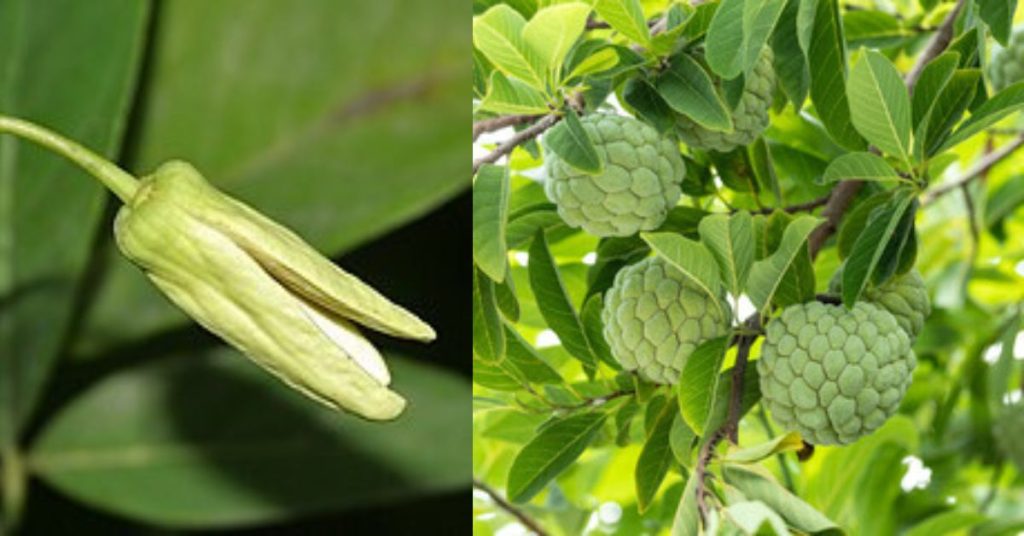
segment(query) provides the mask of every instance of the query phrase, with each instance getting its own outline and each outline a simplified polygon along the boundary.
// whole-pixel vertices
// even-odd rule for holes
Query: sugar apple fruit
[[[988,75],[994,90],[999,91],[1010,85],[1024,80],[1024,28],[1015,28],[1005,48],[997,44],[993,49],[992,58],[988,65]]]
[[[1024,401],[1003,407],[995,421],[993,428],[993,432],[998,446],[1005,456],[1015,464],[1020,471],[1024,471],[1024,443],[1022,439],[1024,435]]]
[[[752,142],[765,130],[769,122],[768,111],[771,105],[776,78],[772,65],[774,56],[770,47],[764,47],[758,59],[751,70],[746,75],[743,92],[736,105],[731,112],[734,127],[732,131],[726,132],[707,129],[683,115],[677,115],[677,131],[682,141],[691,148],[728,152],[739,146],[746,145]]]
[[[894,316],[880,307],[866,302],[857,302],[851,310],[840,306],[814,302],[790,306],[767,325],[761,356],[757,363],[763,402],[780,426],[799,431],[807,442],[818,444],[847,444],[877,429],[896,411],[909,385],[916,362],[907,334],[899,327]]]
[[[616,275],[613,285],[605,294],[602,315],[605,336],[614,356],[626,370],[635,371],[645,380],[663,384],[675,384],[689,356],[699,345],[707,340],[727,334],[730,328],[731,316],[724,302],[717,305],[678,270],[660,257],[650,257],[620,270]]]
[[[923,327],[925,320],[931,313],[931,306],[928,294],[927,288],[919,271],[913,269],[906,273],[894,276],[878,287],[869,284],[863,294],[865,300],[879,305],[894,315],[899,325],[909,336],[912,344]],[[830,281],[829,288],[830,293],[840,296],[842,287],[842,269],[835,273]]]
[[[581,123],[593,142],[604,163],[604,170],[598,174],[589,174],[574,168],[545,146],[544,156],[546,175],[545,191],[549,199],[557,205],[558,213],[570,226],[582,228],[590,234],[602,237],[631,235],[643,230],[652,230],[660,226],[681,195],[680,185],[685,174],[685,166],[676,143],[659,135],[653,128],[633,118],[608,114],[594,114],[582,118]]]

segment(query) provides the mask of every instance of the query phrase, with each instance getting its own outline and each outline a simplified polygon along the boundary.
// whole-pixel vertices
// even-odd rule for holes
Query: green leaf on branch
[[[1019,110],[1024,106],[1024,82],[1019,82],[1004,89],[993,96],[972,112],[971,116],[959,126],[955,132],[946,140],[936,152],[940,152],[954,146],[980,132],[1004,118],[1010,114]]]
[[[674,456],[670,444],[670,435],[674,421],[678,412],[678,407],[673,399],[669,399],[667,403],[663,404],[646,439],[637,462],[634,474],[637,493],[637,506],[640,513],[644,513],[651,505],[660,486],[672,464]]]
[[[765,311],[779,288],[785,274],[802,249],[806,251],[806,239],[819,223],[821,219],[808,215],[804,215],[795,219],[786,227],[779,247],[769,257],[756,261],[752,266],[748,280],[747,293],[755,307],[760,311]]]
[[[711,78],[702,66],[687,54],[681,53],[670,58],[670,65],[656,80],[655,85],[659,93],[672,109],[688,117],[700,125],[712,130],[721,131],[730,131],[734,128],[730,112],[715,87]]]
[[[473,284],[473,350],[475,355],[486,361],[499,361],[504,357],[505,347],[504,331],[494,295],[494,282],[479,269],[475,269]]]
[[[709,65],[714,72],[726,79],[732,79],[747,71],[756,61],[773,30],[786,3],[786,0],[761,0],[757,1],[739,0],[722,0],[710,24],[705,42],[706,56]]]
[[[526,502],[539,493],[553,479],[575,461],[592,441],[605,423],[607,415],[599,412],[579,414],[555,420],[543,428],[541,432],[522,448],[512,463],[507,479],[507,494],[510,501],[518,503]]]
[[[793,105],[795,111],[799,111],[806,100],[810,76],[806,57],[800,45],[798,31],[798,14],[802,0],[788,0],[775,29],[770,41],[774,54],[773,67],[777,75],[779,85],[786,96]]]
[[[915,139],[916,151],[918,155],[931,156],[935,154],[953,127],[960,119],[969,106],[976,95],[978,84],[981,79],[981,72],[977,69],[958,69],[936,97],[932,106],[915,133]]]
[[[707,426],[714,412],[714,405],[720,377],[720,371],[729,343],[729,336],[709,340],[699,345],[687,359],[676,390],[678,395],[678,406],[687,426],[702,437],[710,431]]]
[[[503,282],[506,276],[507,258],[506,230],[508,210],[509,178],[505,166],[483,165],[479,171],[473,185],[473,259],[477,266],[495,282]]]
[[[868,152],[855,152],[843,155],[833,160],[826,169],[821,178],[821,183],[832,183],[847,180],[876,181],[880,182],[899,181],[904,179],[882,157]]]
[[[771,477],[758,468],[750,466],[743,466],[729,463],[723,465],[723,475],[726,482],[735,487],[749,499],[761,501],[784,518],[786,523],[802,532],[810,534],[839,535],[844,534],[839,526],[809,504],[779,484]]]
[[[1008,46],[1015,12],[1016,12],[1017,0],[977,0],[977,14],[988,26],[993,36],[1003,47]]]
[[[857,301],[869,281],[900,222],[904,213],[914,200],[914,196],[908,192],[901,192],[886,203],[873,209],[863,230],[858,237],[844,265],[842,285],[842,299],[845,306],[849,308]]]
[[[586,369],[592,371],[597,364],[597,357],[591,346],[581,321],[566,292],[557,266],[548,248],[547,241],[542,232],[537,232],[529,251],[529,262],[528,269],[530,283],[540,311],[547,324],[558,336],[563,346],[569,354],[581,361]]]
[[[642,233],[641,238],[659,255],[671,265],[678,269],[689,279],[698,286],[703,293],[721,310],[719,293],[721,286],[721,279],[718,273],[719,269],[714,257],[706,247],[698,242],[673,233],[663,232]]]
[[[571,166],[581,171],[592,174],[600,173],[603,169],[604,163],[589,135],[582,125],[574,110],[569,109],[564,112],[563,120],[548,130],[544,137],[544,145]]]
[[[515,77],[542,92],[545,88],[545,74],[542,61],[534,50],[526,44],[523,38],[523,32],[527,22],[516,10],[504,4],[498,4],[487,10],[484,14],[473,19],[473,44],[495,67],[506,75]]]
[[[637,77],[628,79],[623,89],[623,99],[627,105],[633,108],[638,116],[650,124],[661,133],[665,133],[674,127],[676,120],[672,109],[665,101],[654,86],[644,78]]]
[[[914,92],[912,98],[912,125],[916,129],[932,110],[937,97],[952,77],[959,63],[960,55],[954,51],[946,51],[928,63],[922,71],[914,87]]]
[[[587,18],[592,9],[589,5],[579,2],[570,2],[547,6],[536,12],[523,28],[522,38],[526,46],[532,49],[539,59],[541,65],[545,67],[551,81],[557,85],[556,76],[560,73],[567,54],[583,32]]]
[[[744,448],[736,446],[730,447],[722,462],[747,464],[759,462],[776,454],[798,451],[803,448],[803,440],[798,432],[791,432],[776,437],[764,443]]]
[[[546,114],[550,109],[543,93],[536,89],[516,79],[510,79],[500,71],[492,71],[489,81],[487,92],[480,103],[480,109],[500,114]]]
[[[901,161],[909,164],[911,151],[911,106],[906,87],[900,74],[889,60],[879,52],[867,49],[851,71],[846,89],[854,126],[861,135],[884,152],[898,157]]]
[[[851,108],[846,91],[846,57],[845,44],[839,11],[838,0],[802,0],[798,19],[798,31],[810,71],[810,96],[817,112],[829,134],[835,142],[850,150],[863,150],[866,144],[851,121]]]
[[[754,261],[754,239],[751,215],[744,210],[731,215],[716,214],[705,217],[700,221],[699,230],[701,241],[710,251],[718,265],[720,274],[727,290],[735,296],[739,296],[745,286],[750,269]]]
[[[646,45],[650,42],[650,33],[639,0],[598,0],[594,7],[600,17],[606,21],[612,28],[621,33],[635,43]]]

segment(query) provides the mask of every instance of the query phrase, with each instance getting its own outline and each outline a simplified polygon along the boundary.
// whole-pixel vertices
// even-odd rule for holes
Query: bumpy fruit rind
[[[999,91],[1010,85],[1024,80],[1024,28],[1015,28],[1005,48],[997,44],[993,49],[992,58],[988,65],[988,75],[994,90]]]
[[[727,334],[730,328],[729,310],[723,303],[716,304],[679,271],[660,257],[651,257],[618,271],[612,287],[605,294],[602,315],[604,334],[614,356],[626,370],[635,371],[645,380],[663,384],[676,384],[687,359],[702,342]]]
[[[848,444],[880,427],[897,409],[909,385],[916,362],[907,334],[899,327],[894,316],[878,306],[865,302],[858,302],[849,310],[841,306],[815,302],[787,307],[780,316],[768,323],[761,357],[757,362],[763,403],[782,427],[800,432],[804,439],[813,444]]]
[[[1024,431],[1024,402],[1018,402],[1002,408],[994,422],[993,431],[997,445],[1002,453],[1016,465],[1020,471],[1024,471]]]
[[[773,53],[769,47],[765,47],[751,70],[746,75],[743,92],[736,105],[731,112],[734,127],[732,131],[726,132],[707,129],[683,115],[677,115],[677,131],[682,141],[691,148],[728,152],[739,146],[747,145],[753,141],[765,130],[769,122],[768,111],[771,105],[776,78],[772,65]]]
[[[909,336],[912,344],[923,328],[925,320],[931,314],[931,306],[926,285],[919,271],[913,269],[906,273],[894,276],[883,284],[877,287],[870,285],[864,291],[863,298],[867,301],[877,304],[895,316],[899,325]],[[841,295],[842,270],[838,270],[831,280],[829,287],[830,293]]]
[[[546,174],[545,190],[549,199],[556,204],[560,216],[571,226],[578,227],[595,236],[626,236],[659,227],[676,204],[681,194],[680,184],[685,174],[685,166],[676,143],[659,135],[653,128],[633,118],[608,114],[592,114],[580,120],[605,165],[603,171],[597,174],[589,174],[574,168],[545,146],[544,155]]]

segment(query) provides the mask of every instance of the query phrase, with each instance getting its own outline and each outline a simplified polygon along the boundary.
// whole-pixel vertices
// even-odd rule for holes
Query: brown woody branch
[[[781,210],[787,213],[792,214],[802,212],[809,212],[825,205],[828,201],[831,195],[826,195],[806,202],[778,208],[770,207],[750,212],[753,214],[762,214],[767,215],[772,213],[777,210]]]
[[[947,15],[941,24],[924,52],[917,60],[904,79],[907,86],[908,92],[912,94],[915,86],[923,70],[929,62],[942,53],[948,46],[952,40],[955,21],[959,14],[965,6],[965,0],[958,0],[955,6]]]
[[[926,192],[922,198],[921,205],[925,206],[932,203],[941,196],[957,190],[975,180],[983,177],[992,167],[1012,154],[1024,144],[1024,134],[1020,134],[1014,140],[987,154],[983,157],[973,166],[956,179]]]
[[[519,132],[514,136],[498,145],[496,149],[490,153],[473,161],[473,173],[475,174],[482,165],[495,162],[503,156],[507,155],[517,146],[534,138],[558,122],[562,117],[553,114],[545,116],[539,121],[533,125]]]
[[[478,479],[473,478],[473,487],[487,494],[494,502],[497,506],[514,517],[524,526],[533,532],[538,536],[548,536],[549,533],[535,520],[520,509],[513,505],[503,497],[493,488]]]
[[[488,132],[492,132],[510,126],[516,126],[534,121],[543,116],[541,115],[531,115],[526,114],[522,115],[515,115],[498,117],[481,120],[473,123],[473,141],[476,141],[481,134]]]

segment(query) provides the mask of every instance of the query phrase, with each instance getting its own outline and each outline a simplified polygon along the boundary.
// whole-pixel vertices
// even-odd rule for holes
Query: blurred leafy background
[[[110,227],[116,205],[96,182],[57,157],[9,137],[0,138],[0,468],[5,524],[18,523],[22,534],[162,534],[183,529],[231,529],[243,534],[350,532],[448,534],[464,521],[464,499],[470,483],[470,401],[468,347],[468,304],[456,299],[471,276],[467,263],[469,222],[468,178],[464,162],[469,114],[462,92],[470,83],[470,34],[457,1],[219,0],[1,0],[0,5],[0,112],[36,121],[107,155],[140,176],[171,157],[190,160],[213,182],[295,230],[387,295],[426,318],[441,334],[429,347],[373,338],[391,357],[396,387],[412,405],[399,421],[381,425],[322,410],[267,376],[173,308],[112,246]]]

